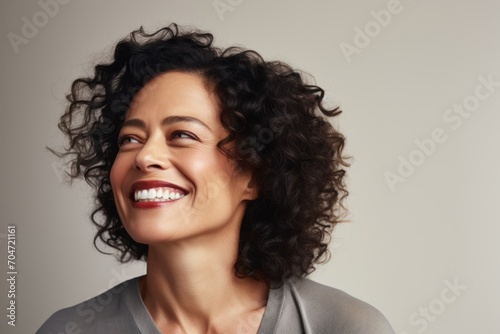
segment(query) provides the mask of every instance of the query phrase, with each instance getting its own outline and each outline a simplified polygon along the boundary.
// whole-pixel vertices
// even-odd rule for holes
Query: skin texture
[[[161,332],[178,333],[207,333],[234,332],[244,324],[249,333],[256,332],[263,314],[269,288],[264,283],[251,278],[241,279],[235,276],[234,265],[237,255],[241,221],[248,201],[256,198],[259,192],[251,185],[252,173],[242,171],[217,148],[217,143],[226,136],[227,132],[220,123],[218,102],[201,77],[195,74],[178,72],[168,72],[158,76],[146,84],[135,97],[125,119],[125,124],[119,132],[120,150],[111,170],[111,183],[117,208],[124,227],[135,241],[149,245],[146,275],[140,279],[141,297]],[[184,197],[152,208],[136,208],[130,199],[131,186],[139,180],[159,180],[171,183],[182,189]],[[141,120],[144,126],[138,126],[136,121],[130,120]]]

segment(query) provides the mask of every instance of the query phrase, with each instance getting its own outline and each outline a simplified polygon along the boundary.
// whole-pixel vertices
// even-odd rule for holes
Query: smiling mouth
[[[137,189],[133,192],[132,196],[133,202],[169,202],[177,200],[185,196],[187,194],[181,190],[176,188],[166,187],[157,187],[155,188],[141,189]]]

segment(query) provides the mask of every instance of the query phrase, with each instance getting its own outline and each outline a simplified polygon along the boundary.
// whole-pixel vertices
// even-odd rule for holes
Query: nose
[[[167,169],[171,165],[170,161],[170,157],[169,150],[168,146],[163,135],[159,136],[154,136],[149,137],[137,154],[135,160],[135,165],[137,169],[146,172],[150,171]]]

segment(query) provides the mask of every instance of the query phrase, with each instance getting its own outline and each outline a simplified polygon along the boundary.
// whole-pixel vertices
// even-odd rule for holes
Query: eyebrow
[[[161,124],[162,126],[169,125],[182,122],[186,122],[195,123],[200,125],[206,128],[211,131],[210,127],[206,124],[200,120],[194,117],[188,116],[169,116],[162,120]],[[135,119],[130,119],[123,122],[122,127],[128,127],[128,126],[141,128],[142,129],[146,129],[146,124],[142,119],[133,118]]]

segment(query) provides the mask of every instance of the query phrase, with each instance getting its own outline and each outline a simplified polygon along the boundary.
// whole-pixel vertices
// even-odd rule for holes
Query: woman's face
[[[218,150],[217,143],[228,134],[220,123],[217,97],[208,89],[202,78],[194,74],[178,72],[169,72],[160,75],[145,85],[134,98],[119,134],[120,149],[111,170],[111,183],[117,208],[125,229],[135,241],[147,244],[185,240],[209,236],[226,231],[228,226],[240,226],[247,200],[256,198],[256,190],[249,186],[251,175],[238,169],[234,161],[230,160]]]

